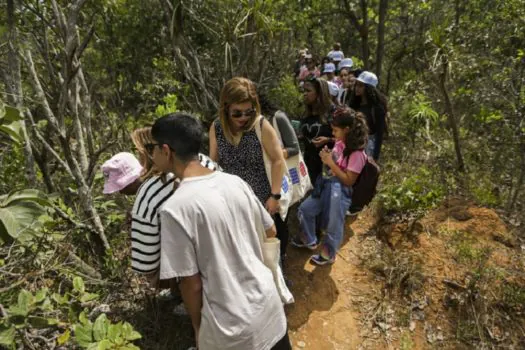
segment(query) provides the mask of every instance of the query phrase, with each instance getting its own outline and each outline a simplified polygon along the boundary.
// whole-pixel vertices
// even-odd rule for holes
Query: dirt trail
[[[294,349],[331,349],[338,350],[357,349],[361,347],[364,341],[358,320],[367,315],[355,306],[362,300],[373,300],[380,292],[378,283],[374,283],[372,274],[361,266],[359,251],[375,237],[366,237],[372,222],[372,218],[365,215],[351,225],[351,230],[347,229],[342,247],[333,265],[319,266],[312,265],[309,261],[310,251],[290,247],[288,251],[288,259],[287,273],[293,284],[291,288],[296,300],[294,305],[287,307],[287,314],[290,330],[290,334]],[[297,227],[295,222],[289,227]]]
[[[516,349],[525,347],[525,320],[519,306],[525,295],[525,289],[513,294],[508,305],[504,308],[494,294],[500,291],[497,287],[510,283],[525,288],[525,260],[513,235],[494,210],[478,207],[461,199],[452,199],[420,218],[401,215],[389,223],[384,222],[375,229],[376,218],[369,212],[365,212],[358,220],[347,227],[342,247],[334,264],[330,266],[316,266],[309,263],[310,251],[289,247],[287,273],[293,284],[291,288],[297,303],[286,308],[293,349],[333,350],[398,349],[464,349],[479,348],[478,338],[495,341],[507,348]],[[477,274],[473,271],[478,265],[484,250],[489,251],[489,261],[482,271],[485,279],[475,288],[476,293],[488,293],[477,301],[464,304],[468,285]],[[299,226],[292,211],[289,226],[293,236]],[[474,309],[474,302],[478,307],[473,319],[464,313]],[[514,322],[506,313],[514,308]],[[516,332],[504,332],[510,325],[514,325]],[[476,313],[485,310],[484,319],[479,318]],[[498,315],[497,321],[485,321],[494,315]],[[491,271],[498,271],[494,276]]]

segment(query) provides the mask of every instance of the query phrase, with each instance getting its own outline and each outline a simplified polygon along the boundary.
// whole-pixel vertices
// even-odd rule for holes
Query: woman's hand
[[[316,147],[320,147],[328,143],[332,140],[330,137],[320,136],[313,139],[312,142]]]
[[[321,159],[322,163],[329,166],[334,163],[334,161],[332,156],[332,152],[326,146],[320,151],[319,155]]]
[[[268,211],[270,215],[273,215],[278,212],[279,208],[279,201],[273,198],[274,197],[269,197],[266,202],[265,205],[266,210]]]
[[[287,149],[283,148],[282,151],[284,159],[288,159],[288,153]]]

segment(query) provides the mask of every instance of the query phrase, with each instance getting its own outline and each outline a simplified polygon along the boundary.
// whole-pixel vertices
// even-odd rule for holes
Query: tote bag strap
[[[272,181],[271,178],[271,163],[269,158],[265,151],[262,139],[262,126],[264,119],[264,118],[261,114],[255,124],[255,131],[261,147],[265,169],[268,180],[271,186]]]

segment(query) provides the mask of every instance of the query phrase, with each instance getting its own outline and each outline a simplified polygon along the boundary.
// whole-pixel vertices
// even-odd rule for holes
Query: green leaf
[[[74,331],[75,339],[80,346],[86,348],[93,342],[92,334],[92,330],[90,326],[83,326],[77,323],[74,327]]]
[[[93,327],[93,335],[96,341],[100,341],[106,338],[107,333],[108,329],[108,322],[106,314],[102,313],[104,314],[99,315],[95,321]]]
[[[34,301],[34,297],[33,296],[29,291],[25,290],[21,290],[18,296],[18,301],[17,305],[19,309],[23,312],[22,316],[27,316],[32,305]]]
[[[128,344],[128,345],[123,346],[118,349],[122,350],[140,350],[140,348],[132,344]]]
[[[21,123],[19,122],[15,122],[5,125],[0,125],[0,133],[3,133],[10,137],[11,140],[17,144],[20,144],[23,140],[23,139],[20,132],[21,130]]]
[[[119,324],[109,324],[108,329],[106,337],[111,341],[114,343],[118,344],[120,343],[122,339],[121,335],[122,327],[121,323],[117,323]]]
[[[75,276],[73,280],[73,289],[80,293],[84,293],[85,291],[85,287],[84,282],[82,278],[78,276]]]
[[[87,317],[84,311],[82,311],[79,316],[79,320],[81,323],[82,324],[88,326],[88,324],[91,328],[91,323]]]
[[[99,296],[98,294],[94,293],[84,293],[80,298],[80,302],[84,303],[87,302],[97,299]]]
[[[9,346],[13,345],[15,337],[16,331],[14,326],[12,325],[8,327],[4,325],[0,325],[0,345]]]
[[[61,295],[57,293],[53,293],[52,298],[56,303],[60,305],[64,305],[69,303],[69,299],[67,295],[61,296]]]
[[[35,302],[38,303],[43,302],[46,297],[48,290],[48,288],[41,288],[35,295]]]
[[[49,320],[43,317],[37,316],[29,316],[28,318],[28,322],[35,328],[46,328],[50,326],[50,324]],[[54,320],[55,322],[57,321],[55,320]]]
[[[97,350],[105,350],[114,348],[112,343],[107,339],[101,340],[98,344]]]
[[[17,238],[19,233],[19,225],[14,215],[9,209],[4,208],[0,208],[0,235],[5,241],[9,241],[13,238]]]
[[[91,343],[87,346],[87,350],[98,350],[98,342],[93,342],[95,343]]]
[[[68,342],[70,338],[70,331],[68,328],[64,333],[57,338],[57,341],[58,345],[62,345]]]
[[[0,196],[0,237],[5,241],[9,241],[18,238],[22,232],[29,232],[42,225],[37,219],[45,213],[45,209],[42,205],[50,204],[46,197],[36,190],[30,190],[15,191],[8,195]]]
[[[122,327],[122,333],[125,339],[129,341],[131,341],[142,338],[143,337],[139,334],[141,333],[136,332],[131,325],[125,321]]]
[[[21,201],[25,202],[30,201],[35,202],[43,206],[52,206],[52,205],[47,196],[41,192],[35,189],[23,189],[25,190],[15,191],[10,193],[7,197],[3,197],[3,203],[1,203],[2,206],[6,206],[17,203]]]
[[[3,118],[2,119],[7,123],[11,123],[13,122],[22,120],[23,118],[20,112],[17,108],[5,105],[5,113]]]

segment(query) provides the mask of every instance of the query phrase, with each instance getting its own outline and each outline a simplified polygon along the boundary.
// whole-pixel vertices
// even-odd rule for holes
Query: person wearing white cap
[[[334,62],[336,66],[342,61],[344,57],[344,53],[341,51],[341,47],[340,43],[335,43],[333,47],[333,50],[329,52],[327,56]]]
[[[341,70],[345,68],[350,69],[353,67],[353,60],[350,58],[346,58],[342,59],[338,66],[338,69]]]
[[[338,105],[337,97],[339,94],[339,88],[337,84],[333,82],[329,81],[327,81],[329,93],[331,97],[332,101],[335,105]]]
[[[330,82],[334,82],[335,76],[336,67],[334,63],[325,63],[323,67],[322,76],[324,79]]]
[[[338,75],[335,79],[334,81],[338,86],[341,90],[339,96],[340,96],[342,92],[344,89],[342,88],[347,88],[347,86],[344,86],[349,75],[352,70],[353,64],[353,62],[351,58],[345,58],[339,63],[338,68]],[[338,102],[342,101],[341,100],[340,97],[338,97]]]
[[[369,130],[369,138],[366,150],[367,155],[376,161],[379,159],[384,134],[386,131],[386,115],[388,112],[388,104],[385,96],[377,89],[378,79],[374,73],[368,71],[364,71],[356,78],[355,88],[350,101],[350,107],[364,114],[366,118]]]
[[[350,99],[353,93],[356,79],[363,70],[359,69],[355,69],[347,66],[348,67],[343,67],[340,71],[340,75],[339,77],[342,82],[342,86],[341,86],[339,95],[338,96],[338,100],[339,104],[344,105],[349,105]]]

